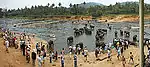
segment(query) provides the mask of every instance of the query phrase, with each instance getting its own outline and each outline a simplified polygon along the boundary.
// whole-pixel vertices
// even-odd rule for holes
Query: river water
[[[32,33],[36,34],[37,36],[38,37],[47,41],[52,40],[54,40],[55,48],[55,50],[59,51],[63,48],[67,48],[67,37],[72,36],[74,36],[73,29],[74,28],[81,28],[85,26],[84,24],[72,24],[72,21],[68,21],[61,23],[53,23],[55,24],[49,23],[45,23],[47,24],[40,22],[43,24],[37,24],[39,25],[35,28],[31,27],[21,27],[23,26],[17,27],[13,27],[14,24],[22,23],[26,23],[25,22],[21,22],[21,20],[9,19],[5,20],[5,21],[7,24],[7,28],[8,28],[12,31],[21,32]],[[119,34],[120,35],[119,31],[120,29],[125,30],[131,31],[130,32],[131,37],[127,39],[130,39],[132,42],[132,38],[134,35],[138,35],[139,38],[139,36],[138,29],[125,29],[123,28],[130,27],[134,27],[139,26],[138,23],[120,22],[122,23],[110,23],[110,26],[112,26],[112,30],[109,30],[109,28],[106,36],[105,35],[104,41],[105,43],[109,43],[112,42],[114,37],[115,37],[114,32],[117,31],[118,31],[118,36]],[[86,47],[91,51],[93,51],[95,47],[95,40],[96,30],[100,28],[104,28],[107,29],[107,24],[103,23],[101,23],[94,21],[90,21],[91,23],[95,25],[94,32],[93,30],[92,35],[88,35],[84,34],[78,37],[74,37],[74,44],[76,44],[80,42],[83,42],[84,46],[88,46]],[[0,19],[0,22],[1,26],[5,26],[4,24],[4,20],[2,19]],[[52,34],[54,34],[56,37],[56,39],[51,38],[48,36]],[[150,33],[150,28],[145,28],[145,32]],[[150,38],[150,35],[146,33],[145,38]],[[119,36],[119,38],[124,38],[126,37],[121,37]],[[86,21],[79,21],[82,22],[88,22]],[[33,21],[32,21],[32,23],[37,23]],[[52,22],[56,22],[54,21],[49,21]],[[146,22],[144,23],[148,23],[150,22]]]

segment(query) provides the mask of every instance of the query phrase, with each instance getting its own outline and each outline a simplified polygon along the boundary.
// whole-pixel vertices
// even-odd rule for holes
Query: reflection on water
[[[53,38],[48,37],[50,36],[48,35],[55,34],[56,38],[56,40],[54,42],[55,46],[55,50],[61,50],[61,48],[66,48],[67,46],[67,37],[72,36],[74,36],[73,32],[73,28],[80,28],[84,27],[84,24],[73,24],[69,21],[68,21],[64,23],[49,24],[51,23],[47,24],[39,24],[37,28],[28,28],[20,27],[16,28],[12,26],[9,26],[10,30],[24,32],[24,31],[28,33],[35,33],[39,37],[47,41]],[[84,34],[78,37],[74,38],[74,44],[81,42],[83,42],[84,45],[88,47],[87,48],[91,51],[94,50],[95,46],[95,39],[96,29],[102,28],[106,28],[107,30],[107,24],[94,22],[95,21],[91,21],[95,26],[95,28],[93,32],[92,31],[92,35],[86,35]],[[119,30],[125,27],[136,26],[138,26],[138,23],[133,23],[124,22],[120,23],[111,23],[110,25],[113,27],[112,30],[108,30],[107,35],[106,34],[104,42],[107,43],[112,42],[113,39],[115,35],[114,36],[114,31],[118,31],[119,34],[117,35],[120,35]],[[138,35],[138,29],[137,31],[133,30],[129,30],[131,33],[131,35],[129,39],[132,40],[132,38],[134,35]],[[145,31],[146,32],[150,33],[150,29],[148,28],[146,28]],[[145,35],[145,37],[150,37],[150,35]],[[118,37],[121,38],[125,38],[123,37]]]

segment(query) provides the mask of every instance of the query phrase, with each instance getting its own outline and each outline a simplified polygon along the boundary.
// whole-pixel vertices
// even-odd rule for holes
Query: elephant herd
[[[81,28],[77,29],[79,28],[73,28],[74,32],[74,37],[73,36],[68,37],[67,40],[67,44],[69,45],[73,45],[74,38],[75,37],[79,36],[84,34],[84,33],[88,35],[91,35],[93,30],[95,26],[91,24],[88,26],[91,28],[86,27],[89,25],[85,24],[85,27]],[[54,49],[54,42],[51,40],[48,41],[48,46],[47,47],[48,49],[53,51]],[[83,44],[84,43],[80,42],[75,45],[76,47],[79,46],[80,46],[81,50],[83,48]]]
[[[107,33],[107,29],[97,29],[95,37],[96,41],[95,43],[96,47],[102,47],[103,50],[105,46],[105,43],[103,41],[104,37]]]
[[[74,29],[74,34],[75,38],[77,36],[83,35],[85,33],[87,35],[91,35],[93,30],[95,26],[91,24],[90,24],[89,28],[87,24],[85,24],[85,27],[81,28],[77,29],[79,28],[74,28],[73,31]]]

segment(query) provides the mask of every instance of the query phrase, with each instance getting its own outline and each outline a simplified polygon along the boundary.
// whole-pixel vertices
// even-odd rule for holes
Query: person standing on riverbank
[[[61,67],[64,67],[64,55],[61,55]]]
[[[37,58],[38,62],[38,67],[42,67],[42,60],[40,56],[40,54]]]
[[[6,51],[8,54],[9,50],[8,52],[9,42],[7,38],[5,42]]]
[[[107,50],[108,52],[107,56],[108,54],[108,61],[111,61],[111,50],[110,49]]]
[[[56,50],[55,55],[55,62],[58,58],[58,54]]]
[[[117,54],[118,61],[121,55],[121,48],[119,46],[117,50],[118,56]]]
[[[98,46],[95,50],[95,57],[97,58],[99,53]]]
[[[87,60],[88,51],[86,47],[85,47],[84,51],[85,63]]]
[[[36,55],[35,50],[34,48],[33,51],[31,55],[32,55],[32,63],[34,67],[35,65]]]
[[[26,44],[25,46],[25,40],[22,45],[22,51],[24,57],[25,55],[25,48]]]
[[[30,61],[30,46],[27,46],[26,51],[26,58],[28,64]]]
[[[130,52],[130,55],[129,64],[131,60],[134,65],[134,61],[132,52]]]
[[[52,63],[53,56],[51,50],[50,53],[50,63]]]
[[[126,61],[124,56],[122,56],[122,63],[123,67],[125,67]]]
[[[77,67],[77,51],[74,55],[74,67]]]

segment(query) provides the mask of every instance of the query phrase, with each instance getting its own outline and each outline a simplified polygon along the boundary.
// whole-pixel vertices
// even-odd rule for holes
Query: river
[[[60,23],[48,23],[40,22],[40,24],[35,25],[38,27],[25,27],[21,26],[15,27],[12,25],[20,23],[24,23],[26,22],[21,22],[21,20],[11,19],[7,19],[6,21],[5,19],[6,25],[7,23],[7,28],[8,28],[12,31],[21,32],[32,33],[36,34],[37,36],[38,37],[47,41],[52,40],[54,40],[55,48],[55,50],[59,51],[63,48],[67,48],[67,37],[72,36],[74,36],[73,29],[74,28],[81,28],[85,26],[84,24],[73,24],[72,21],[67,21]],[[94,21],[90,21],[94,26],[95,24],[94,32],[93,30],[92,35],[88,35],[84,34],[78,37],[74,37],[74,44],[81,42],[83,42],[84,46],[88,46],[86,47],[91,51],[93,51],[95,47],[95,40],[96,30],[100,28],[104,28],[107,29],[107,24],[105,23],[101,23]],[[105,43],[109,43],[112,42],[113,38],[115,37],[114,32],[117,31],[118,31],[119,34],[118,35],[120,35],[119,31],[120,29],[124,30],[125,27],[135,27],[139,26],[138,23],[121,22],[119,23],[110,23],[110,26],[112,26],[112,30],[109,30],[109,28],[106,36],[105,35],[104,41]],[[130,38],[127,39],[130,39],[132,42],[132,38],[134,35],[138,35],[139,38],[139,33],[138,29],[125,29],[129,31],[130,31]],[[50,38],[49,36],[50,34],[54,34],[56,37],[56,41],[54,38]],[[150,28],[146,27],[148,28],[145,28],[145,32],[150,33]],[[5,26],[1,24],[5,21],[3,19],[0,19],[0,22],[1,26]],[[150,35],[146,33],[145,38],[150,38]],[[35,23],[37,22],[31,21],[29,22],[34,23]],[[88,22],[86,21],[79,21],[82,22]],[[119,36],[119,38],[123,38],[125,37],[121,37]],[[49,21],[52,22],[57,22],[55,21]],[[148,23],[150,22],[146,22],[144,23]],[[32,25],[34,25],[33,23]]]

